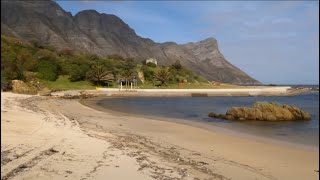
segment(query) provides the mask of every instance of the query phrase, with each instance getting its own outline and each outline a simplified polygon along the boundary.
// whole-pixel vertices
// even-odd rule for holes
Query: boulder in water
[[[256,102],[253,107],[233,107],[229,109],[228,110],[225,115],[223,114],[218,114],[211,112],[208,116],[210,117],[231,120],[247,120],[270,121],[283,121],[306,120],[310,120],[311,118],[310,114],[296,107],[284,104],[265,102]]]

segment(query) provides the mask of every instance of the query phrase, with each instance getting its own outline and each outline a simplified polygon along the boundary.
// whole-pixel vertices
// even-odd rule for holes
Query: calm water
[[[208,126],[211,125],[227,128],[233,130],[256,135],[295,143],[319,147],[319,92],[313,92],[301,95],[288,97],[196,97],[158,98],[154,97],[142,98],[125,98],[103,99],[98,102],[99,105],[112,110],[119,111],[132,114],[163,117],[175,118],[206,123]],[[281,122],[260,122],[254,121],[240,122],[216,119],[207,117],[208,112],[225,113],[229,107],[236,106],[252,106],[255,101],[274,101],[296,106],[312,114],[312,121]]]

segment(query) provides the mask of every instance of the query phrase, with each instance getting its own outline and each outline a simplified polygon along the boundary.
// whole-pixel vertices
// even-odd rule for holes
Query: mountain
[[[198,42],[179,45],[173,42],[157,43],[147,38],[140,37],[128,25],[115,15],[99,13],[94,10],[88,10],[82,11],[73,16],[71,13],[64,10],[54,1],[48,0],[37,1],[33,0],[23,1],[19,0],[1,1],[1,34],[18,38],[28,41],[56,47],[58,49],[63,49],[67,48],[79,51],[93,53],[102,56],[117,54],[126,57],[131,57],[138,61],[154,58],[158,59],[158,64],[163,65],[168,65],[174,63],[177,59],[185,67],[210,80],[236,84],[256,84],[260,83],[227,61],[219,51],[217,40],[213,38],[209,38]]]

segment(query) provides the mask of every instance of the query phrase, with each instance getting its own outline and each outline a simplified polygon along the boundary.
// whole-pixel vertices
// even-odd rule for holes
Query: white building
[[[157,65],[157,60],[153,58],[149,58],[151,59],[146,60],[146,64],[151,63],[155,63],[153,64]]]

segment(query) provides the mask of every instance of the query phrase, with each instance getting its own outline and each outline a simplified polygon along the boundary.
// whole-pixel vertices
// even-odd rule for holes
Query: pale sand
[[[55,98],[21,95],[9,93],[1,93],[1,131],[1,165],[1,178],[18,179],[135,179],[241,179],[247,180],[254,179],[319,179],[319,150],[314,151],[282,145],[278,145],[218,132],[211,131],[187,125],[141,117],[133,117],[118,113],[98,111],[82,105],[76,100],[66,100]]]
[[[50,179],[99,179],[103,180],[107,179],[153,179],[138,171],[140,167],[135,159],[124,154],[107,141],[94,138],[89,136],[81,130],[77,122],[68,119],[51,105],[51,101],[46,101],[45,98],[41,97],[8,93],[1,93],[1,179],[37,179],[41,180]]]

